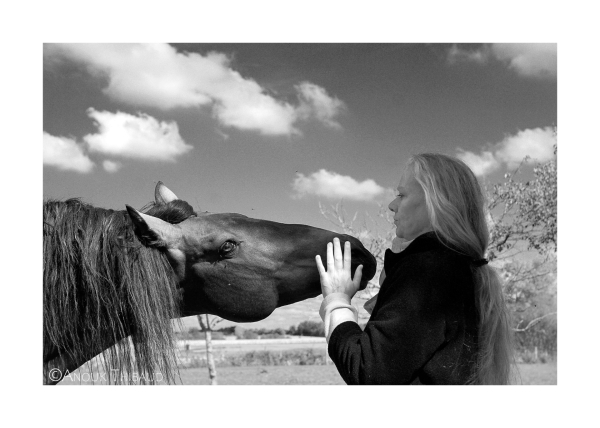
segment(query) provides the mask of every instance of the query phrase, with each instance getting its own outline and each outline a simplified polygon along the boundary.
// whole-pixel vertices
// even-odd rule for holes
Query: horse
[[[168,383],[173,383],[177,374],[174,335],[171,320],[190,315],[211,314],[236,322],[254,322],[268,317],[276,308],[319,295],[321,291],[315,256],[325,258],[326,244],[337,237],[352,244],[352,272],[359,264],[363,264],[362,290],[375,274],[376,262],[372,254],[354,237],[301,224],[286,224],[252,218],[236,213],[198,213],[159,181],[155,189],[155,201],[138,210],[126,204],[126,210],[118,211],[94,207],[77,199],[45,201],[43,211],[43,293],[44,323],[43,339],[44,384],[56,384],[66,375],[102,352],[105,375],[109,383],[155,383],[157,372]]]

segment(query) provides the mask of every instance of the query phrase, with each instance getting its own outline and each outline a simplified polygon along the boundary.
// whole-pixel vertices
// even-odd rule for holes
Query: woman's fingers
[[[356,269],[353,280],[352,280],[357,289],[360,287],[360,283],[362,278],[363,265],[359,265]]]
[[[326,273],[325,268],[323,265],[320,255],[315,256],[317,267],[319,274],[321,277]]]
[[[344,262],[342,252],[340,245],[340,240],[336,237],[333,241],[334,252],[335,268],[339,270],[343,269],[344,265]]]
[[[344,248],[343,261],[344,269],[348,271],[349,273],[351,270],[351,251],[350,242],[346,240]]]
[[[345,241],[343,253],[341,248],[339,238],[335,237],[333,243],[327,243],[327,255],[326,270],[320,255],[315,256],[316,265],[320,276],[321,288],[324,296],[334,292],[342,292],[352,296],[358,291],[362,277],[363,265],[359,265],[354,272],[354,278],[352,278],[351,263],[351,245],[349,241]]]
[[[333,270],[334,266],[334,256],[333,254],[334,252],[332,243],[328,243],[327,246],[327,271],[330,272]]]
[[[345,241],[344,250],[342,253],[339,237],[332,240],[334,241],[327,244],[327,267],[326,271],[319,254],[315,257],[320,275],[335,270],[345,270],[351,273],[351,245],[349,241]]]

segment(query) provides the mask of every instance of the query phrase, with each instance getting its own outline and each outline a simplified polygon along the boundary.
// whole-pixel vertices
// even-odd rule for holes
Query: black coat
[[[386,277],[382,285],[370,319],[363,332],[355,322],[344,322],[336,327],[330,337],[328,352],[345,382],[351,384],[466,384],[474,372],[477,355],[477,333],[478,317],[475,305],[474,290],[470,259],[449,249],[438,240],[433,231],[417,237],[403,252],[396,254],[386,250],[384,265]]]

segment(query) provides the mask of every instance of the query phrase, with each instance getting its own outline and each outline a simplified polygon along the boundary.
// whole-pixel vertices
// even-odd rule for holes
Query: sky
[[[319,202],[327,206],[342,201],[348,213],[373,213],[390,202],[404,163],[412,153],[441,152],[462,158],[485,183],[498,182],[526,156],[542,162],[552,159],[557,121],[557,44],[383,44],[43,44],[43,198],[81,197],[85,201],[101,207],[121,209],[127,204],[140,208],[152,199],[154,187],[159,180],[200,211],[229,212],[285,223],[301,223],[329,229],[335,228],[319,212]],[[278,309],[265,321],[244,325],[249,328],[286,328],[307,319],[318,321],[319,298]],[[195,320],[187,319],[185,325],[197,325]]]

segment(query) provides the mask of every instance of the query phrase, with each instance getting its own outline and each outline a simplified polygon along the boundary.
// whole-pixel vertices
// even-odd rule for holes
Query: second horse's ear
[[[166,204],[172,201],[179,199],[175,194],[160,181],[158,181],[155,190],[155,202],[158,204]]]
[[[133,223],[135,234],[143,245],[151,247],[163,248],[167,249],[176,247],[180,237],[180,230],[171,224],[160,219],[140,212],[130,206],[126,205],[127,210]]]

